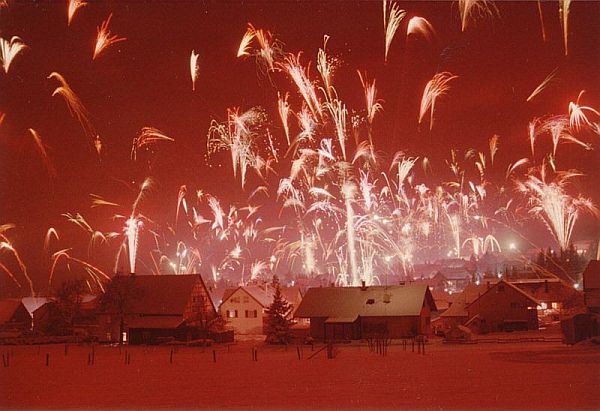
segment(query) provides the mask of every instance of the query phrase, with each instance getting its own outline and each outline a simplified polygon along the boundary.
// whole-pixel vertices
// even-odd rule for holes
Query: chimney
[[[546,280],[548,279],[544,280],[544,292],[547,293],[549,292],[548,280]]]
[[[365,280],[361,280],[361,289],[362,291],[366,291],[367,289],[366,283]]]

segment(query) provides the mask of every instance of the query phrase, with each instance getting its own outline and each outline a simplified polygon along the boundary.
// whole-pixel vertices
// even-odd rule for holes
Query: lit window
[[[543,302],[542,302],[539,307],[541,307],[539,308],[543,310],[547,309],[547,303]]]
[[[552,305],[552,309],[558,309],[559,307],[558,308],[558,303],[556,302],[552,302],[551,307]]]

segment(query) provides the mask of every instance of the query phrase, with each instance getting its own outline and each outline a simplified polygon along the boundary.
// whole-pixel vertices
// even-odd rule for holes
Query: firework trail
[[[27,281],[28,282],[31,295],[33,298],[35,295],[32,280],[28,274],[27,269],[21,257],[9,239],[3,233],[9,229],[15,226],[11,224],[7,224],[0,227],[0,254],[4,251],[10,252],[14,258],[18,265],[21,272]],[[14,274],[3,265],[3,268],[9,275],[15,282],[16,280]]]
[[[192,84],[192,90],[195,91],[195,84],[198,76],[199,70],[198,60],[199,54],[195,54],[195,50],[192,50],[190,58],[190,69]]]
[[[96,283],[102,293],[104,290],[104,286],[101,280],[109,281],[110,277],[99,268],[85,261],[75,257],[72,257],[68,252],[72,250],[68,248],[55,252],[52,257],[52,262],[49,275],[48,287],[50,288],[54,277],[55,271],[61,259],[66,261],[68,267],[70,262],[80,264],[84,269]]]
[[[558,67],[557,67],[547,76],[541,84],[536,87],[526,100],[528,102],[530,101],[543,91],[549,84],[554,78],[555,75],[558,69]]]
[[[362,85],[365,98],[368,124],[372,124],[373,120],[375,116],[378,112],[383,111],[382,100],[377,98],[376,80],[374,80],[371,82],[357,70],[358,75]]]
[[[401,20],[406,16],[406,12],[400,9],[397,2],[394,0],[390,0],[389,6],[387,0],[383,0],[383,17],[385,37],[385,50],[384,61],[387,62],[388,54],[390,46],[395,34],[399,27]]]
[[[85,6],[89,3],[83,0],[68,0],[67,15],[68,13],[68,25],[70,26],[71,23],[76,13],[80,8]]]
[[[449,89],[448,82],[459,77],[448,72],[442,72],[434,75],[434,77],[426,85],[421,101],[418,122],[420,125],[426,112],[430,110],[430,130],[432,129],[433,123],[433,117],[437,98],[444,95]]]
[[[346,160],[346,122],[347,110],[345,105],[339,99],[335,99],[330,103],[326,103],[326,107],[327,107],[329,111],[331,116],[334,120],[336,128],[336,132],[339,144],[342,152],[342,156],[344,161]]]
[[[489,141],[489,147],[491,164],[493,165],[496,153],[497,153],[498,149],[498,143],[499,137],[498,135],[494,135]]]
[[[47,252],[49,249],[51,239],[54,237],[56,241],[60,240],[58,233],[55,228],[51,227],[50,227],[47,231],[45,238],[44,245],[44,250]]]
[[[333,63],[328,57],[326,51],[327,42],[331,37],[327,35],[324,35],[323,42],[323,48],[319,49],[317,57],[317,69],[321,76],[324,86],[324,93],[327,99],[330,103],[334,97],[335,91],[332,84],[332,77],[334,69]]]
[[[527,180],[518,183],[518,189],[524,194],[528,195],[531,207],[529,212],[542,220],[555,239],[561,249],[565,250],[569,247],[573,229],[581,211],[585,211],[597,215],[598,211],[591,201],[581,196],[574,197],[565,192],[565,186],[571,178],[582,176],[577,172],[559,172],[553,181],[547,182],[546,164],[542,164],[538,176],[529,173]]]
[[[435,35],[435,31],[432,25],[425,18],[414,16],[409,21],[407,27],[407,37],[412,34],[421,34],[429,43]]]
[[[540,25],[542,36],[543,41],[546,42],[546,32],[545,27],[542,10],[541,4],[541,0],[537,0],[538,13],[539,15],[540,21]]]
[[[134,138],[132,146],[131,154],[131,158],[135,161],[137,158],[137,151],[142,148],[153,144],[157,142],[165,141],[169,141],[174,142],[174,139],[165,135],[162,131],[152,127],[143,127],[140,132],[138,136]]]
[[[46,149],[39,134],[38,134],[36,130],[29,128],[28,130],[32,136],[36,147],[41,157],[45,167],[47,171],[51,178],[56,178],[56,171],[46,151]]]
[[[561,21],[561,26],[563,30],[563,39],[565,56],[569,55],[568,54],[568,22],[571,3],[571,0],[559,0],[559,13]]]
[[[301,52],[296,55],[290,54],[286,56],[284,62],[280,65],[283,69],[295,83],[300,93],[304,99],[311,112],[314,117],[317,117],[317,114],[321,115],[321,106],[317,96],[313,85],[309,79],[308,72],[309,70],[302,67],[300,60]]]
[[[237,57],[248,56],[250,55],[251,47],[251,43],[255,36],[255,31],[253,26],[250,23],[240,43],[237,54]]]
[[[93,55],[93,61],[98,56],[108,47],[113,44],[126,40],[126,38],[121,38],[116,35],[112,35],[108,28],[110,21],[112,17],[112,12],[107,19],[101,25],[97,27],[97,37]]]
[[[221,150],[229,150],[231,155],[234,178],[237,177],[238,168],[240,173],[242,189],[246,183],[246,175],[249,167],[254,168],[257,172],[260,171],[260,166],[264,163],[261,157],[257,154],[256,137],[265,120],[265,116],[262,110],[255,107],[239,115],[239,109],[228,109],[227,121],[222,124],[213,119],[208,132],[207,145],[207,150],[209,155]]]
[[[57,80],[61,85],[53,91],[52,96],[58,95],[62,96],[69,110],[70,114],[78,120],[82,127],[86,136],[94,141],[100,137],[95,133],[93,126],[88,118],[88,112],[79,98],[71,88],[62,75],[56,72],[52,72],[47,78]]]
[[[1,56],[2,66],[5,72],[8,73],[11,64],[14,58],[22,51],[27,47],[21,38],[17,36],[13,36],[10,41],[0,37],[0,52]]]
[[[475,18],[487,16],[492,16],[498,12],[497,8],[491,1],[487,0],[458,0],[458,4],[461,21],[461,29],[464,33],[468,25],[470,20],[474,20]]]
[[[579,93],[576,103],[570,102],[568,108],[569,114],[569,126],[576,131],[579,131],[582,125],[592,126],[584,111],[587,111],[596,115],[596,116],[600,116],[599,112],[593,108],[588,106],[581,106],[579,103],[581,98],[585,91],[583,90]]]
[[[288,146],[290,146],[290,136],[289,125],[288,121],[291,110],[288,101],[289,94],[287,92],[282,99],[278,92],[278,109],[281,120],[283,125]]]

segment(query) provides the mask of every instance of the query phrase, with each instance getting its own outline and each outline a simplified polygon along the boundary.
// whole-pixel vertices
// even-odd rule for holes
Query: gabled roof
[[[134,275],[130,277],[120,276],[114,277],[112,281],[119,281],[122,279],[133,278],[135,293],[140,295],[131,299],[131,312],[136,314],[183,315],[186,306],[191,297],[193,287],[197,282],[202,280],[201,275]]]
[[[458,301],[451,304],[448,309],[441,314],[440,313],[440,317],[468,317],[468,313],[466,310],[466,306],[464,302],[462,301]]]
[[[258,286],[242,286],[235,288],[229,288],[225,290],[221,301],[224,302],[230,298],[239,290],[242,292],[247,294],[259,303],[264,308],[266,308],[272,304],[275,290],[271,287],[265,289]],[[285,299],[292,304],[298,304],[299,296],[301,297],[300,288],[298,287],[280,287],[281,293],[284,299]]]
[[[19,299],[8,299],[4,300],[0,300],[0,325],[10,321],[14,315],[21,307],[23,311],[28,313],[25,307]]]
[[[373,316],[418,316],[424,304],[428,304],[432,310],[436,310],[435,304],[428,287],[424,285],[407,285],[403,286],[375,286],[363,288],[359,287],[339,287],[309,288],[295,313],[295,317],[307,318],[312,317],[354,318],[358,316],[368,317]]]
[[[527,293],[516,286],[502,279],[500,281],[493,285],[487,290],[483,293],[475,300],[468,304],[472,304],[479,299],[482,298],[491,291],[498,287],[498,286],[502,284],[511,288],[536,305],[536,306],[540,304],[541,303]]]

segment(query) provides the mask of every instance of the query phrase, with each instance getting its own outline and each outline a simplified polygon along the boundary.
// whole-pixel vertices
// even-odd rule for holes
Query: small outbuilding
[[[427,285],[412,285],[398,286],[341,287],[309,288],[296,311],[295,318],[310,318],[310,337],[320,340],[352,340],[377,337],[396,338],[413,337],[419,335],[429,335],[431,331],[431,312],[436,310],[435,302]]]

